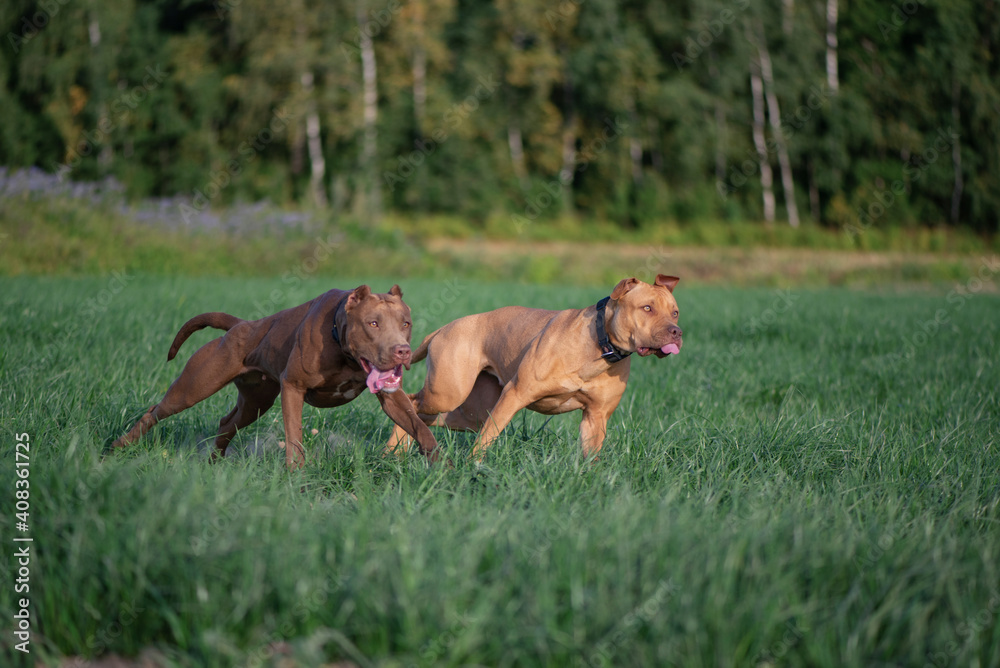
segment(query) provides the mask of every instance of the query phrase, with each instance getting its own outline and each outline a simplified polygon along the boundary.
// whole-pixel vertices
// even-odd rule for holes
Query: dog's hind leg
[[[488,374],[480,374],[473,361],[466,357],[457,359],[447,358],[440,360],[434,354],[435,348],[432,344],[427,361],[428,370],[423,389],[409,396],[420,419],[424,424],[432,426],[451,426],[446,424],[447,414],[459,408],[473,394],[479,394],[480,377],[484,375],[489,376],[488,380],[496,384],[497,380]],[[407,452],[414,440],[399,424],[394,424],[393,431],[383,452],[385,456]]]
[[[236,404],[230,413],[225,416],[220,422],[219,432],[215,442],[216,449],[213,453],[212,460],[225,456],[226,450],[231,440],[239,430],[249,426],[272,407],[280,391],[280,387],[278,383],[257,372],[251,372],[236,379],[235,383],[239,391]],[[249,380],[259,376],[260,380]]]
[[[203,346],[190,358],[181,374],[170,387],[161,401],[148,410],[126,434],[114,442],[113,447],[118,448],[131,444],[140,438],[160,420],[185,410],[214,394],[247,370],[243,367],[243,355],[236,350],[238,341],[231,338],[235,328],[230,333]]]
[[[482,371],[477,378],[472,390],[460,406],[447,412],[436,415],[421,414],[421,417],[428,425],[446,427],[451,430],[479,432],[490,417],[490,413],[498,401],[503,389],[496,377],[488,372]]]

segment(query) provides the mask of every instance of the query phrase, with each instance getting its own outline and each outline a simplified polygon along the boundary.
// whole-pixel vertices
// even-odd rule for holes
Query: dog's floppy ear
[[[619,282],[613,290],[611,294],[611,299],[618,300],[640,283],[635,277],[630,277]]]
[[[398,284],[396,284],[389,290],[389,294],[390,294],[399,298],[402,298],[402,291]]]
[[[662,274],[658,274],[655,280],[655,285],[665,287],[672,293],[680,278],[673,276],[667,276]]]
[[[371,290],[369,286],[365,285],[361,285],[354,290],[349,296],[345,304],[345,310],[350,310],[366,298],[371,295]]]

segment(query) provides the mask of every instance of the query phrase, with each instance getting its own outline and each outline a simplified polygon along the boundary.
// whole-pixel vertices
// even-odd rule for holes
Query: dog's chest
[[[359,396],[366,388],[363,375],[357,378],[351,377],[338,376],[329,380],[321,386],[307,390],[305,397],[306,403],[319,408],[328,408],[346,404]]]
[[[547,395],[537,398],[527,406],[531,410],[544,414],[555,415],[592,406],[603,406],[610,402],[617,404],[625,390],[628,376],[628,361],[610,365],[600,359],[595,364],[589,365],[565,378],[560,389],[551,391]]]
[[[581,393],[575,392],[544,397],[528,405],[527,408],[536,412],[548,415],[556,415],[583,408],[585,406]]]

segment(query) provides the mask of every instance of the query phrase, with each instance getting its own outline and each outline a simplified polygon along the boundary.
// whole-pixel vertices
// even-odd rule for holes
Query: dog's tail
[[[438,329],[426,336],[420,345],[412,354],[410,362],[415,363],[422,361],[426,358],[429,345],[432,340],[442,329]]]
[[[178,332],[168,352],[168,362],[174,358],[182,345],[193,333],[204,328],[209,327],[227,331],[243,320],[239,318],[222,312],[209,312],[194,317],[185,323]]]

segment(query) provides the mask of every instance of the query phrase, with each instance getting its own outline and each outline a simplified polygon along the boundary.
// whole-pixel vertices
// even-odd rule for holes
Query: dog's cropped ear
[[[619,282],[613,290],[610,296],[614,300],[618,300],[638,285],[639,281],[635,277],[630,277]]]
[[[389,290],[389,294],[390,294],[399,298],[402,298],[402,291],[398,284],[396,284]]]
[[[673,276],[667,276],[662,274],[658,274],[655,280],[655,285],[665,287],[672,293],[680,278]]]
[[[358,287],[349,295],[345,304],[345,310],[350,310],[353,308],[366,298],[371,295],[371,290],[369,286],[366,285],[362,285]]]

